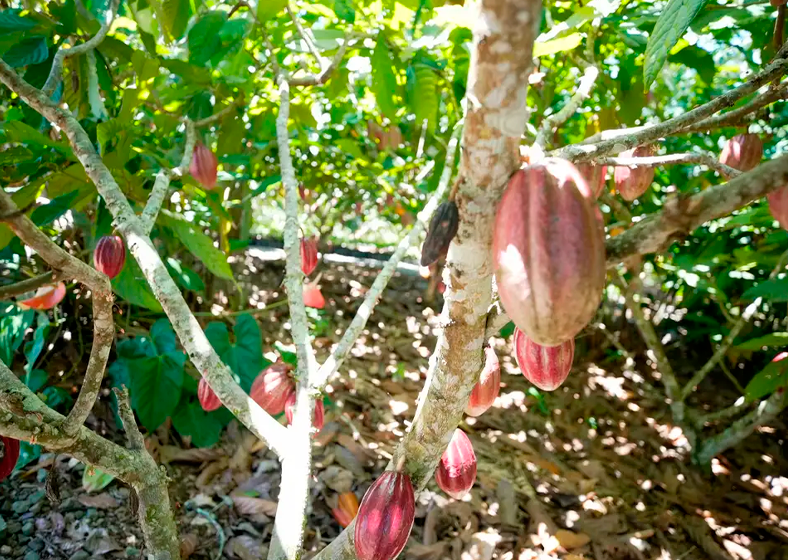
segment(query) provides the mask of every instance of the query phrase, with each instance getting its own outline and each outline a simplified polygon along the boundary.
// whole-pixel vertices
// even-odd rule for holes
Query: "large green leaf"
[[[579,46],[582,41],[582,34],[578,33],[572,33],[565,36],[541,42],[534,43],[534,47],[533,54],[534,58],[551,55],[560,52],[571,50]]]
[[[670,0],[667,5],[662,11],[650,35],[646,49],[644,67],[644,83],[646,88],[650,87],[667,59],[669,52],[688,29],[692,21],[704,6],[708,0]]]
[[[745,389],[745,395],[747,399],[751,401],[759,399],[772,393],[779,388],[788,386],[788,353],[780,354],[757,374],[750,381]]]
[[[412,111],[415,115],[417,124],[421,125],[425,119],[428,121],[428,131],[434,131],[437,120],[437,111],[439,102],[437,88],[437,76],[433,69],[426,65],[422,64],[417,64],[408,68],[408,85],[409,99]]]
[[[760,350],[764,347],[781,347],[788,346],[788,332],[776,332],[768,335],[748,340],[735,346],[739,349],[756,351]]]
[[[165,30],[173,39],[178,40],[182,38],[188,25],[189,19],[192,14],[190,0],[162,0],[161,5],[161,10],[164,22],[164,26]]]
[[[80,194],[80,190],[75,190],[57,197],[45,205],[37,207],[31,214],[31,219],[38,227],[48,225],[71,209],[78,198]]]
[[[25,332],[32,324],[35,318],[35,310],[23,310],[14,304],[4,303],[0,308],[0,358],[7,366],[11,366],[13,356],[16,351],[24,340]]]
[[[226,18],[224,12],[212,11],[201,16],[188,33],[189,62],[201,66],[209,61],[221,44],[219,33],[224,25]]]
[[[386,40],[385,35],[381,32],[378,36],[377,42],[372,54],[370,62],[372,67],[372,91],[382,114],[391,120],[395,120],[397,107],[394,100],[394,95],[397,90],[397,82],[393,67],[391,55]]]
[[[254,379],[264,367],[271,363],[262,356],[262,339],[259,326],[253,316],[249,314],[243,314],[238,317],[233,331],[234,341],[232,343],[226,324],[221,322],[210,322],[205,329],[205,333],[214,348],[222,360],[233,372],[236,380],[247,393]]]
[[[0,13],[0,34],[10,33],[16,31],[25,31],[31,29],[37,25],[35,21],[29,18],[21,16],[14,10],[2,10]]]
[[[33,339],[25,344],[24,353],[27,360],[25,366],[26,380],[28,380],[36,361],[42,352],[50,326],[48,316],[45,312],[37,312],[36,328],[34,332]]]
[[[135,259],[127,257],[125,264],[119,275],[112,280],[113,291],[121,298],[131,304],[146,308],[152,311],[161,312],[162,308],[157,299],[156,299]]]
[[[202,291],[205,289],[205,285],[199,275],[190,269],[183,266],[182,262],[169,256],[165,262],[169,272],[176,282],[183,288],[187,290]]]
[[[753,300],[759,297],[763,297],[766,301],[775,302],[783,302],[788,301],[788,277],[784,278],[775,278],[764,281],[749,289],[743,294],[743,298]]]
[[[188,404],[179,406],[172,418],[175,429],[183,436],[190,436],[192,439],[192,444],[198,447],[208,447],[213,445],[218,442],[224,424],[221,419],[220,411],[206,412],[202,409],[199,403],[191,400]]]
[[[257,19],[261,24],[265,24],[270,19],[274,17],[283,10],[287,4],[287,0],[259,0],[257,3]]]
[[[47,40],[43,37],[32,37],[21,42],[7,50],[3,55],[3,59],[10,67],[17,68],[42,63],[48,56]]]
[[[334,0],[333,5],[334,12],[339,18],[344,20],[351,24],[355,22],[356,12],[351,1],[349,0]]]
[[[163,223],[172,230],[190,252],[197,258],[215,275],[225,279],[232,280],[233,276],[227,260],[227,256],[221,251],[214,247],[213,240],[204,233],[193,224],[170,212],[162,211]]]

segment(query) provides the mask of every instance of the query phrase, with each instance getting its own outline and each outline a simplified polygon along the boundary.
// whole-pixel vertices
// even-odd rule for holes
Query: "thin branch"
[[[33,291],[48,284],[53,284],[66,277],[61,271],[51,270],[38,276],[0,287],[0,300],[5,300]]]
[[[290,78],[289,81],[292,86],[322,85],[327,81],[342,61],[346,53],[350,41],[350,37],[346,36],[337,52],[329,65],[322,69],[320,73],[298,78]]]
[[[137,426],[135,418],[131,408],[129,390],[124,386],[121,388],[115,387],[113,390],[117,400],[118,406],[118,412],[127,436],[129,450],[130,449],[138,451],[145,450],[145,445],[144,438]]]
[[[694,163],[703,165],[712,169],[726,177],[738,177],[742,172],[736,169],[721,163],[716,157],[709,153],[696,153],[670,154],[660,156],[640,157],[610,157],[597,160],[597,164],[632,167],[655,167],[667,164],[675,164]]]
[[[437,189],[430,200],[419,214],[416,222],[406,236],[400,241],[397,248],[383,268],[378,274],[342,338],[334,349],[331,355],[323,364],[317,374],[317,388],[323,387],[328,380],[341,366],[363,330],[386,286],[396,270],[398,264],[407,250],[421,234],[432,215],[445,196],[449,186],[453,170],[456,149],[462,129],[461,122],[456,125],[448,145],[443,171]]]
[[[543,148],[546,146],[547,138],[552,134],[553,130],[558,128],[569,119],[589,96],[599,74],[598,69],[594,66],[588,66],[585,71],[583,76],[576,91],[565,105],[556,113],[544,119],[536,138],[534,144],[538,145]]]
[[[324,59],[318,50],[312,39],[302,26],[298,17],[292,10],[288,2],[286,6],[286,11],[296,27],[298,33],[306,44],[309,51],[316,60],[321,71],[324,67],[325,63]]]
[[[495,300],[491,306],[486,319],[485,340],[497,335],[504,326],[510,322],[510,319],[503,308],[499,300]]]
[[[233,111],[237,109],[240,98],[233,100],[230,104],[214,114],[199,120],[193,121],[193,125],[198,128],[210,125],[220,120]],[[184,167],[182,163],[180,167]]]
[[[681,134],[697,132],[704,132],[715,129],[732,126],[739,126],[745,123],[745,117],[779,100],[785,99],[788,94],[788,81],[779,84],[770,86],[767,91],[759,95],[746,104],[740,107],[716,116],[707,118],[695,124],[676,132]]]

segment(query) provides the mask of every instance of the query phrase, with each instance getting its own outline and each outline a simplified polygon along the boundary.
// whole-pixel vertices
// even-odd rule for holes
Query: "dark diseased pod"
[[[763,155],[763,144],[760,138],[755,134],[746,133],[737,135],[727,141],[719,157],[719,161],[724,164],[744,172],[751,170],[759,164]]]
[[[472,487],[476,479],[477,467],[476,457],[471,443],[467,435],[461,429],[456,429],[448,446],[441,458],[435,473],[435,478],[439,487],[450,496],[456,499],[462,498]]]
[[[515,329],[514,335],[514,351],[517,364],[524,376],[532,383],[539,388],[546,391],[552,391],[558,388],[566,379],[570,371],[574,357],[575,341],[571,339],[557,346],[543,346],[531,340],[520,329]]]
[[[282,413],[289,398],[295,391],[295,386],[290,374],[290,366],[282,362],[276,362],[260,373],[254,381],[250,391],[250,397],[268,413],[274,415]]]
[[[317,239],[313,237],[308,238],[302,238],[300,244],[300,250],[302,266],[302,271],[307,277],[313,272],[317,265],[318,249]]]
[[[767,198],[770,211],[772,215],[779,223],[782,228],[788,230],[788,187],[782,187],[782,188],[767,195]]]
[[[484,348],[485,358],[484,366],[481,372],[479,380],[474,387],[471,393],[468,405],[465,412],[470,416],[477,417],[488,410],[498,396],[500,388],[500,364],[494,349],[488,346]]]
[[[370,486],[363,498],[357,515],[354,536],[356,556],[360,560],[393,560],[403,549],[411,532],[415,515],[415,495],[409,475],[395,471],[386,471]]]
[[[222,405],[222,404],[218,397],[205,379],[201,378],[198,385],[198,399],[204,411],[209,412],[219,409]]]
[[[8,437],[0,436],[0,481],[1,481],[10,475],[14,470],[20,454],[20,444],[19,440],[13,439]]]
[[[450,200],[442,203],[436,210],[430,222],[429,227],[422,249],[420,262],[421,266],[429,266],[435,262],[447,253],[450,243],[456,235],[458,230],[459,220],[458,208],[455,202]]]
[[[322,399],[317,399],[315,403],[312,424],[315,429],[319,431],[322,430],[324,423],[324,407]],[[289,396],[284,409],[286,418],[288,425],[292,424],[294,416],[297,397],[295,390]]]
[[[217,180],[217,173],[218,161],[215,154],[206,146],[201,143],[197,143],[194,149],[189,169],[190,175],[203,186],[209,189],[213,188],[216,184]]]
[[[603,226],[595,212],[596,206],[588,185],[574,166],[565,160],[548,158],[539,164],[523,168],[511,178],[498,207],[493,235],[493,261],[498,290],[503,307],[516,326],[527,333],[530,338],[544,345],[556,345],[573,338],[592,319],[601,300],[606,274]]]
[[[651,166],[645,166],[641,165],[636,167],[622,166],[616,166],[614,173],[614,180],[616,188],[621,196],[628,201],[633,201],[645,193],[652,183],[655,175],[655,168]],[[635,158],[650,157],[655,154],[655,149],[653,145],[639,146],[621,153],[621,158]]]
[[[103,273],[111,279],[115,278],[119,274],[123,268],[125,263],[126,253],[124,242],[120,236],[115,235],[101,237],[97,243],[94,250],[94,265],[97,270]]]

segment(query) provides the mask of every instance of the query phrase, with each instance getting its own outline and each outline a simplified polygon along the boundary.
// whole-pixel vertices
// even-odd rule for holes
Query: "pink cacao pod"
[[[115,278],[121,271],[125,265],[126,252],[124,243],[121,236],[103,236],[97,243],[94,250],[94,265],[97,270],[103,273],[111,279]]]
[[[601,300],[606,272],[603,227],[596,214],[593,197],[587,184],[575,167],[565,160],[548,158],[538,164],[521,169],[511,178],[498,207],[493,236],[493,263],[501,302],[510,318],[535,341],[545,345],[556,345],[573,338],[592,318]]]
[[[516,362],[522,373],[528,380],[539,388],[546,391],[552,391],[556,389],[564,382],[568,375],[572,365],[574,355],[575,343],[572,338],[557,346],[548,347],[538,344],[530,339],[520,329],[515,329],[514,336],[514,349]]]
[[[319,431],[322,430],[324,423],[324,407],[322,399],[317,399],[315,403],[312,424],[315,429]],[[288,425],[292,424],[295,410],[295,406],[297,398],[295,391],[290,394],[285,405],[285,414]]]
[[[393,560],[403,550],[411,531],[415,515],[415,499],[413,487],[408,475],[400,472],[386,471],[370,486],[363,498],[356,519],[354,536],[356,556],[360,560]]]
[[[488,346],[484,348],[485,356],[485,363],[480,375],[479,380],[474,387],[471,393],[469,401],[465,411],[468,416],[478,417],[489,409],[499,394],[500,386],[500,364],[494,349]]]
[[[719,157],[719,161],[724,164],[744,172],[751,170],[759,164],[763,155],[763,144],[760,138],[755,134],[738,134],[727,141]]]
[[[317,309],[323,309],[325,306],[325,299],[319,287],[313,283],[304,284],[303,291],[303,295],[305,306]]]
[[[267,412],[272,415],[279,414],[284,411],[288,399],[295,391],[295,385],[289,373],[291,367],[282,362],[276,362],[261,372],[253,382],[250,392],[250,397]]]
[[[0,444],[2,444],[2,456],[0,456],[0,481],[1,481],[10,475],[14,470],[20,454],[20,441],[8,437],[0,436]]]
[[[632,201],[644,194],[652,184],[655,173],[655,168],[646,166],[634,167],[616,166],[614,173],[614,180],[616,188],[622,197],[628,201]],[[646,146],[639,146],[621,153],[620,156],[624,158],[649,157],[655,155],[655,148],[651,145]]]
[[[219,409],[222,405],[222,404],[218,397],[204,378],[201,378],[198,385],[198,399],[203,410],[209,412]]]
[[[782,228],[788,230],[788,185],[771,193],[767,197],[770,211],[773,217],[778,221]]]
[[[217,173],[218,161],[216,156],[208,147],[201,143],[197,143],[193,152],[189,170],[193,178],[197,180],[200,184],[209,189],[213,188],[216,184],[217,180]]]
[[[308,276],[313,272],[317,265],[318,253],[318,243],[316,238],[311,237],[309,238],[302,238],[300,243],[301,265],[304,275]]]
[[[586,181],[590,188],[595,199],[603,193],[606,182],[607,167],[585,162],[577,165],[577,169]]]
[[[476,457],[471,443],[467,435],[461,429],[456,429],[448,446],[441,458],[435,473],[436,482],[441,489],[450,496],[456,499],[461,499],[472,487],[476,479],[477,467]]]
[[[54,307],[62,301],[66,293],[66,286],[62,281],[55,285],[49,285],[38,288],[33,297],[18,302],[18,306],[24,309],[46,310]]]

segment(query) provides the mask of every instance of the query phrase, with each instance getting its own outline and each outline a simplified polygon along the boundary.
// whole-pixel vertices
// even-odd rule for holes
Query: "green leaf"
[[[144,427],[149,431],[154,431],[170,416],[174,413],[180,399],[184,373],[183,369],[186,357],[181,351],[170,351],[156,356],[132,360],[128,367],[131,374],[131,387],[132,405]]]
[[[371,57],[372,75],[372,85],[371,89],[377,101],[378,106],[382,114],[393,121],[395,119],[397,107],[394,100],[394,94],[397,90],[397,82],[393,67],[391,55],[384,34],[379,32],[377,43]]]
[[[268,20],[273,18],[283,10],[287,4],[287,0],[258,0],[257,5],[257,19],[261,24],[265,24]]]
[[[712,54],[696,46],[687,46],[676,53],[669,56],[668,61],[683,64],[697,71],[702,80],[707,84],[711,84],[716,73],[716,68]]]
[[[420,127],[424,120],[428,120],[428,130],[432,132],[435,128],[437,121],[437,111],[439,102],[437,88],[437,76],[433,70],[428,66],[421,64],[417,64],[408,68],[408,87],[410,104],[416,118],[416,122]]]
[[[30,375],[26,376],[25,382],[29,389],[34,393],[40,391],[45,385],[48,380],[48,373],[40,369],[33,369]]]
[[[749,340],[735,346],[737,349],[757,351],[762,349],[764,346],[771,347],[777,347],[788,346],[788,332],[779,332],[752,339]]]
[[[0,34],[9,33],[9,32],[30,30],[38,24],[30,18],[19,16],[15,10],[2,10],[0,13]]]
[[[155,312],[162,312],[162,308],[157,299],[156,299],[135,259],[131,258],[127,258],[124,266],[118,276],[114,278],[111,282],[114,293],[121,298],[131,304],[146,308]]]
[[[189,20],[192,14],[190,0],[162,0],[161,5],[161,9],[165,31],[174,39],[178,40],[182,38],[187,28]]]
[[[224,424],[221,420],[220,416],[217,411],[208,413],[203,410],[198,402],[192,401],[184,406],[179,406],[172,418],[173,425],[178,432],[183,436],[190,436],[192,439],[192,444],[198,447],[209,447],[218,442]]]
[[[36,130],[30,126],[20,121],[11,121],[3,124],[3,131],[6,135],[9,142],[14,142],[41,147],[49,147],[53,146],[62,148],[63,147],[49,137]]]
[[[347,0],[334,0],[334,4],[333,9],[335,13],[339,18],[344,20],[351,24],[355,22],[356,13],[351,2]]]
[[[758,297],[762,297],[767,301],[774,303],[788,301],[788,277],[784,278],[772,279],[764,281],[746,291],[743,295],[744,299],[754,300]]]
[[[0,358],[6,365],[10,367],[13,359],[13,355],[22,343],[24,339],[25,332],[32,324],[35,318],[35,310],[24,310],[13,304],[7,304],[5,308],[0,314]]]
[[[771,362],[752,378],[745,389],[745,395],[748,401],[753,401],[762,398],[772,393],[780,387],[788,385],[788,354],[784,353],[779,355]]]
[[[41,63],[47,59],[49,54],[47,46],[47,40],[43,37],[34,37],[25,40],[7,50],[3,55],[3,59],[7,64],[13,68],[18,68]]]
[[[667,5],[662,11],[650,35],[646,49],[644,67],[644,83],[646,88],[650,87],[662,68],[671,50],[688,29],[692,21],[704,6],[708,0],[670,0]]]
[[[213,240],[191,223],[170,212],[162,211],[163,223],[172,230],[190,252],[204,264],[215,275],[228,280],[233,280],[232,272],[227,262],[227,256],[213,245]]]
[[[47,314],[39,311],[37,314],[36,328],[34,332],[33,340],[25,344],[24,354],[27,360],[24,369],[26,373],[26,384],[29,384],[29,377],[33,369],[35,362],[43,349],[47,334],[48,334],[50,324]]]
[[[71,209],[80,194],[80,190],[75,190],[57,197],[45,205],[35,208],[31,214],[31,220],[39,227],[50,224]]]
[[[271,363],[262,356],[262,336],[257,322],[251,314],[243,314],[238,317],[233,331],[234,337],[234,344],[231,340],[226,324],[222,322],[210,322],[205,329],[205,334],[222,360],[233,372],[236,380],[244,390],[248,392],[254,380],[263,368]]]
[[[535,58],[550,55],[557,53],[571,50],[579,46],[582,41],[583,35],[579,33],[571,33],[566,36],[541,42],[534,43],[533,56]]]
[[[224,25],[226,18],[224,13],[216,11],[212,11],[203,15],[194,25],[190,30],[188,34],[189,58],[189,62],[201,66],[208,62],[219,47],[221,43],[219,33]]]
[[[205,291],[205,285],[199,275],[193,271],[183,266],[181,262],[171,257],[168,257],[165,263],[174,279],[181,287],[187,290],[198,291]]]
[[[108,486],[115,478],[111,475],[106,473],[97,468],[90,466],[86,466],[83,472],[82,483],[83,489],[88,492],[96,492],[101,490]]]

